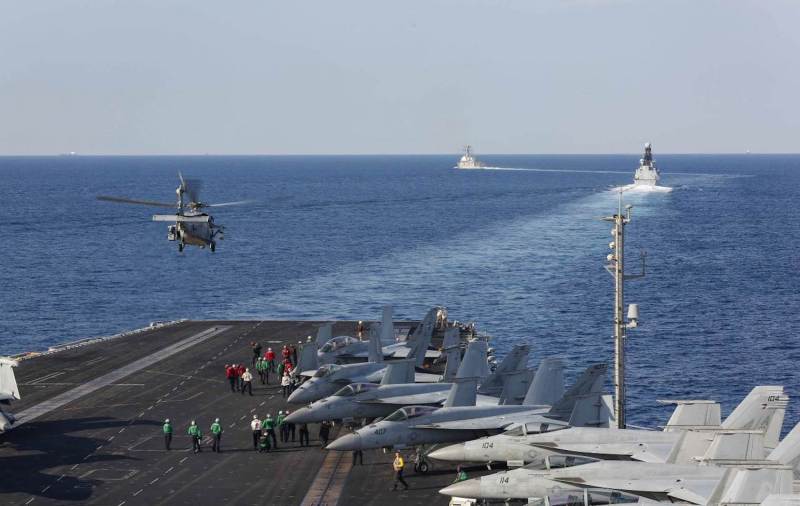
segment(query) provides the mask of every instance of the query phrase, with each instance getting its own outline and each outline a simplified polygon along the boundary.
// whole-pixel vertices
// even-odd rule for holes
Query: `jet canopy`
[[[312,377],[316,378],[320,378],[328,376],[341,369],[342,367],[341,365],[333,364],[327,364],[319,367]]]
[[[334,393],[333,396],[343,397],[347,397],[354,396],[363,392],[373,390],[379,387],[379,385],[371,383],[353,383],[355,384],[350,384],[342,388]]]
[[[329,340],[321,347],[319,351],[323,353],[327,353],[334,352],[338,350],[342,349],[352,344],[358,343],[360,342],[357,338],[349,336],[338,336]]]
[[[553,488],[545,498],[536,500],[528,503],[538,506],[590,506],[616,504],[625,504],[636,503],[640,500],[636,497],[616,491],[603,490],[575,489]]]
[[[409,406],[398,409],[383,420],[393,422],[403,421],[432,413],[438,409],[437,407],[427,406]]]
[[[502,433],[507,436],[525,436],[529,434],[536,434],[564,429],[568,427],[567,425],[558,424],[543,422],[534,422],[530,423],[522,424],[511,427]]]

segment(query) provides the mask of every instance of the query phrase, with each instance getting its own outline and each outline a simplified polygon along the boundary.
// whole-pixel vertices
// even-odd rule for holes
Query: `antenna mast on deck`
[[[623,216],[622,193],[620,189],[617,214],[602,219],[614,223],[611,233],[613,240],[609,245],[612,251],[607,257],[606,270],[614,277],[615,291],[614,314],[614,333],[615,355],[614,382],[615,386],[614,413],[618,428],[626,428],[625,411],[625,345],[626,329],[638,327],[638,304],[631,304],[628,311],[627,322],[623,314],[624,300],[624,284],[625,280],[645,277],[645,261],[646,255],[644,251],[640,254],[641,262],[641,273],[634,275],[624,275],[624,233],[625,225],[631,221],[631,213],[632,205],[625,205],[625,212]]]

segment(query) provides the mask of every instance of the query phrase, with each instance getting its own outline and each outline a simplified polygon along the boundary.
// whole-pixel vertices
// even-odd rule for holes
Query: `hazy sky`
[[[104,154],[452,153],[469,141],[479,153],[579,153],[638,152],[642,143],[650,139],[658,152],[800,152],[800,0],[755,0],[595,1],[405,0],[400,2],[332,0],[138,0],[134,1],[0,0],[0,154],[50,154],[70,151]]]

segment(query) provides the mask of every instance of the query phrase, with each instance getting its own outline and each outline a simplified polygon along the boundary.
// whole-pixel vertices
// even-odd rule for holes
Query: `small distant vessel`
[[[652,157],[651,145],[648,141],[645,145],[644,157],[640,160],[640,164],[635,173],[634,180],[634,186],[657,186],[660,176],[659,172]]]
[[[660,178],[660,173],[656,166],[652,156],[652,146],[648,141],[645,145],[644,154],[636,171],[634,177],[634,183],[619,187],[614,191],[659,192],[671,192],[672,188],[658,185]]]
[[[473,155],[471,146],[467,145],[465,148],[465,152],[458,162],[456,168],[461,169],[476,169],[485,168],[485,165],[477,160]]]

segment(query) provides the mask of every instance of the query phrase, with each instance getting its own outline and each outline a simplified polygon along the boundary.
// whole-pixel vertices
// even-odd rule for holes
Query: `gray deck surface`
[[[61,504],[78,503],[112,505],[200,504],[345,505],[446,505],[449,501],[436,491],[451,482],[455,472],[448,467],[421,477],[408,470],[406,477],[412,488],[406,492],[390,492],[392,482],[391,455],[379,451],[365,452],[365,465],[351,467],[351,455],[320,450],[316,425],[310,427],[312,448],[302,448],[295,442],[268,454],[253,453],[249,425],[253,412],[261,416],[289,408],[276,385],[262,386],[256,377],[253,396],[231,393],[223,372],[226,363],[250,361],[252,339],[274,348],[315,333],[320,322],[209,322],[184,323],[25,360],[15,370],[23,400],[13,403],[12,412],[20,413],[131,364],[214,327],[227,329],[102,387],[39,416],[0,437],[0,504]],[[190,443],[186,430],[191,419],[196,419],[206,437],[214,417],[220,417],[223,426],[222,453],[212,453],[207,439],[203,452],[196,455],[189,451]],[[170,452],[164,450],[160,427],[166,417],[171,418],[176,432]],[[355,322],[336,322],[333,335],[354,332]]]

